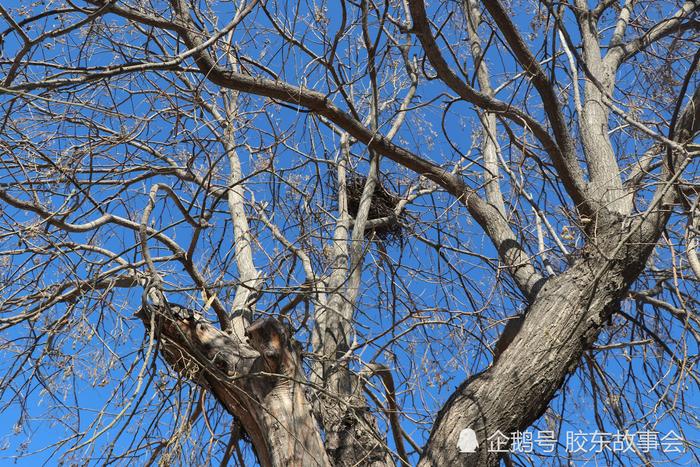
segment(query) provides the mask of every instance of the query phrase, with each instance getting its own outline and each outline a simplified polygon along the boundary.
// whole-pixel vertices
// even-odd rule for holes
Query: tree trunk
[[[249,343],[241,343],[214,327],[196,313],[173,304],[161,307],[150,305],[137,313],[148,329],[154,324],[161,351],[166,361],[180,374],[206,388],[218,399],[228,412],[237,417],[250,438],[258,460],[262,466],[331,466],[322,442],[319,428],[312,414],[311,406],[306,396],[306,378],[303,373],[299,356],[285,328],[275,319],[258,320],[245,330]]]
[[[510,345],[491,367],[462,384],[450,398],[438,415],[429,440],[419,464],[424,466],[464,465],[485,466],[498,465],[501,453],[489,451],[489,437],[500,432],[510,437],[511,433],[524,430],[542,415],[567,375],[576,367],[583,353],[595,340],[600,331],[642,269],[653,247],[653,242],[644,241],[638,221],[632,226],[613,215],[608,215],[607,225],[599,219],[596,229],[597,241],[585,249],[582,256],[568,271],[547,281],[528,309],[523,326]],[[479,446],[475,453],[461,453],[457,445],[461,430],[471,428],[476,433]],[[616,257],[608,259],[604,256],[617,251]],[[617,248],[624,241],[624,247]]]

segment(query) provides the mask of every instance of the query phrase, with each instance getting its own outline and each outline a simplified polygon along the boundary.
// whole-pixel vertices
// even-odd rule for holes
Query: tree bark
[[[428,443],[419,464],[423,466],[464,465],[485,466],[498,465],[502,453],[490,452],[488,438],[500,432],[508,436],[515,431],[523,431],[543,414],[568,374],[575,369],[583,353],[595,340],[608,318],[616,309],[632,283],[642,270],[656,242],[647,235],[639,220],[633,224],[614,214],[607,212],[597,218],[597,240],[584,250],[582,258],[566,272],[547,281],[528,310],[521,330],[496,362],[484,372],[464,382],[450,398],[438,415]],[[461,453],[457,447],[460,431],[469,427],[476,432],[479,446],[475,453]],[[618,251],[614,258],[606,258],[606,253]]]
[[[192,311],[173,304],[161,306],[150,305],[141,309],[137,315],[148,328],[154,325],[163,357],[180,375],[206,388],[216,397],[229,413],[237,417],[250,439],[261,466],[331,466],[320,435],[320,431],[311,410],[311,405],[306,396],[306,378],[302,370],[299,355],[285,328],[276,320],[270,318],[256,321],[247,328],[246,333],[249,343],[242,343],[216,328]]]

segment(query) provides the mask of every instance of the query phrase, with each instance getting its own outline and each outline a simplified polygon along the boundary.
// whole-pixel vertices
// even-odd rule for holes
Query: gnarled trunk
[[[180,374],[208,389],[233,416],[237,417],[250,438],[260,464],[264,466],[328,466],[330,463],[322,442],[319,429],[306,396],[306,378],[301,368],[300,358],[286,330],[278,321],[271,318],[257,321],[247,328],[246,333],[249,343],[242,343],[214,327],[196,313],[173,304],[161,306],[148,305],[137,314],[148,328],[154,325],[164,358]]]

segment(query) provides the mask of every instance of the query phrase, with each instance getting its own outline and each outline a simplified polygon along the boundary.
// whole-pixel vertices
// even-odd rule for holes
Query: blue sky
[[[406,229],[425,238],[387,245],[395,274],[378,273],[373,264],[385,264],[376,245],[369,251],[357,316],[361,338],[372,342],[361,354],[364,359],[379,353],[379,361],[395,367],[406,429],[420,446],[427,440],[429,419],[459,383],[488,365],[492,357],[474,337],[477,331],[492,345],[501,329],[501,319],[519,311],[523,305],[511,283],[495,284],[493,266],[475,255],[496,256],[492,246],[462,207],[456,206],[450,197],[438,192],[418,199],[409,209]],[[191,399],[191,389],[165,377],[160,361],[146,390],[123,373],[133,365],[137,372],[143,363],[143,328],[131,316],[140,304],[141,290],[117,290],[105,300],[92,299],[52,308],[46,321],[70,312],[79,317],[73,324],[85,327],[82,334],[63,337],[56,347],[65,359],[51,357],[43,375],[35,375],[26,364],[22,378],[29,381],[14,398],[6,391],[2,399],[6,430],[0,432],[0,458],[18,465],[56,464],[51,444],[77,430],[83,430],[106,405],[105,424],[120,410],[120,401],[134,401],[132,418],[107,430],[93,445],[75,451],[75,459],[96,458],[113,448],[115,452],[128,450],[134,437],[130,427],[156,419],[152,441],[169,436],[168,427],[183,410],[169,403]],[[321,253],[333,226],[323,212],[333,212],[332,161],[337,155],[338,138],[317,121],[292,109],[245,97],[245,122],[238,135],[244,174],[254,173],[268,157],[276,170],[257,173],[248,185],[257,202],[268,202],[268,212],[288,237]],[[157,74],[116,79],[112,87],[99,83],[94,93],[83,89],[78,94],[93,106],[108,109],[116,106],[126,115],[117,117],[88,107],[53,103],[53,109],[116,131],[134,132],[164,154],[203,172],[221,166],[222,152],[202,113],[193,109],[187,117],[176,118],[167,112],[171,105],[188,110],[194,106],[176,87]],[[476,116],[468,105],[453,101],[438,82],[423,82],[418,94],[425,107],[410,116],[397,141],[426,157],[449,165],[465,155],[478,160]],[[641,365],[642,357],[669,362],[658,348],[633,347],[593,354],[622,389],[640,383],[640,406],[622,409],[633,432],[656,430],[663,436],[673,430],[672,420],[685,415],[655,404],[670,381],[688,387],[680,393],[687,408],[698,406],[698,386],[686,377],[676,382],[674,365],[663,375],[651,374]],[[596,418],[610,433],[616,433],[612,415],[593,405],[587,372],[596,372],[593,362],[583,362],[554,400],[551,407],[565,407],[558,434],[560,454],[565,450],[567,432],[592,433],[600,428]],[[301,55],[288,60],[273,33],[239,34],[241,49],[262,54],[283,80],[325,89],[328,77],[318,64],[309,64]],[[287,288],[302,283],[301,267],[286,255],[270,234],[257,223],[260,232],[256,263],[270,278],[258,309],[273,307]],[[223,203],[217,210],[199,252],[200,262],[225,281],[235,281],[237,274],[231,255],[230,228]],[[170,176],[153,176],[122,189],[104,184],[94,191],[112,213],[128,217],[140,213],[150,186],[157,182],[175,183]],[[81,164],[95,163],[106,170],[98,176],[107,181],[114,175],[107,169],[152,164],[155,159],[128,144],[120,143],[75,160]],[[28,132],[53,131],[59,136],[43,145],[47,153],[56,155],[90,145],[90,124],[57,121]],[[551,213],[555,229],[560,232],[567,224],[557,184],[542,184],[534,166],[523,165],[529,188]],[[90,233],[71,237],[76,242],[96,241],[130,259],[138,257],[135,232],[107,227],[95,240]],[[161,198],[153,215],[157,226],[186,246],[192,233],[172,204]],[[202,306],[198,291],[173,261],[162,263],[173,301]],[[84,62],[94,66],[117,62],[138,53],[125,47],[149,42],[141,33],[123,33],[124,50],[99,49]],[[414,322],[406,317],[428,313],[435,322],[396,344],[390,347],[392,319],[405,319],[397,332]],[[381,165],[389,189],[400,194],[418,177],[386,160]],[[76,264],[53,262],[43,278],[58,281],[66,274],[84,278],[95,266],[76,259]],[[23,338],[36,331],[27,326],[3,332],[2,339],[15,342],[16,350],[4,350],[3,371],[22,357]],[[37,50],[36,59],[79,61],[65,52],[91,39],[74,34],[68,44]],[[298,4],[299,19],[325,5],[329,31],[338,27],[340,17],[337,4]],[[189,184],[176,184],[196,212],[213,201]],[[489,63],[494,78],[513,67],[511,57],[494,51]],[[526,228],[520,233],[533,246],[532,212],[514,201]],[[619,153],[640,153],[633,138],[617,134],[613,140]],[[626,336],[618,330],[602,333],[600,343],[645,339],[643,335]],[[314,50],[314,35],[287,15],[291,28]],[[683,342],[689,335],[676,323],[664,330],[670,342]],[[43,391],[41,380],[61,381],[62,400]],[[352,151],[357,172],[366,170],[366,151],[357,144]],[[77,222],[97,217],[100,213],[86,203],[74,214]],[[685,439],[698,442],[700,431],[691,419],[683,422]],[[1,183],[18,183],[18,175],[6,167],[0,168]],[[581,454],[572,458],[577,466],[606,461]],[[641,78],[623,72],[621,83],[634,89]],[[17,51],[16,37],[9,36],[4,45],[5,57]],[[530,90],[525,84],[511,92],[518,104]],[[214,86],[202,89],[202,97],[220,101]],[[219,297],[230,304],[233,285],[219,289]],[[447,41],[460,35],[457,25],[444,28]],[[477,163],[465,176],[475,185],[480,168]],[[548,37],[532,37],[534,48],[549,46]],[[220,3],[221,25],[230,14],[228,3]],[[699,461],[686,455],[671,462],[691,465]],[[669,250],[660,250],[659,265],[671,261]],[[504,157],[517,160],[517,150],[504,146]],[[304,308],[299,306],[292,317],[297,324],[303,320]],[[146,86],[158,87],[162,94],[136,92]],[[259,10],[250,20],[270,26]],[[221,184],[227,173],[224,167],[211,180]],[[518,25],[527,29],[533,18],[517,17]],[[313,264],[323,270],[323,254],[316,253]],[[15,454],[39,451],[36,455],[15,461]],[[215,424],[221,431],[229,429],[224,416]],[[687,340],[689,353],[697,354],[697,343]],[[633,423],[643,415],[657,424]],[[362,75],[365,70],[347,69],[348,76]],[[199,422],[194,432],[206,433],[206,424]],[[342,46],[352,51],[352,38],[345,38]],[[636,312],[631,302],[623,304],[624,312]],[[32,217],[5,211],[25,222]],[[639,288],[652,287],[652,279],[644,279]],[[545,418],[531,428],[547,429]],[[2,6],[11,10],[21,5],[11,1]],[[73,409],[77,405],[86,409],[79,418]],[[52,200],[58,204],[66,197],[63,191]],[[305,340],[309,333],[302,329],[296,339]],[[9,100],[3,95],[0,105],[6,111]],[[449,247],[438,253],[431,243]],[[682,283],[692,296],[694,285]],[[74,366],[73,375],[65,367],[65,361]],[[270,146],[268,152],[247,149]],[[283,139],[285,144],[271,146],[275,139]],[[296,190],[314,194],[302,198]],[[446,6],[438,13],[447,18]],[[651,452],[661,462],[661,452]],[[110,16],[116,26],[124,23]],[[258,130],[273,127],[275,133]],[[20,407],[32,415],[25,418]],[[562,81],[566,72],[557,70]]]

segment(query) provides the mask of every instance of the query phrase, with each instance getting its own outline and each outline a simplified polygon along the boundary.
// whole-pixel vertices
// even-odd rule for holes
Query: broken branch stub
[[[266,466],[311,465],[330,465],[305,390],[305,380],[299,355],[285,327],[274,318],[259,319],[248,327],[245,334],[250,342],[240,342],[212,325],[200,314],[190,309],[174,304],[167,303],[163,305],[146,305],[135,314],[142,320],[147,328],[154,326],[164,360],[181,376],[206,388],[218,399],[228,412],[236,417],[250,437],[261,465]]]

